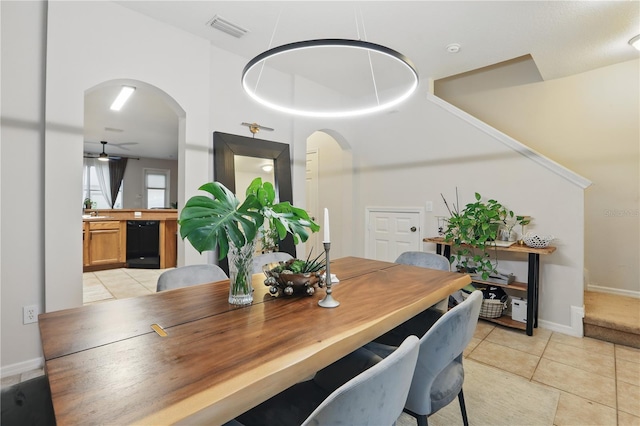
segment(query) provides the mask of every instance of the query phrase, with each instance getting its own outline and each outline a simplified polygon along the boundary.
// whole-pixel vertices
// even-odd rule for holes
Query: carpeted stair
[[[584,326],[584,336],[640,349],[640,299],[599,292],[585,291],[584,298],[585,309]]]

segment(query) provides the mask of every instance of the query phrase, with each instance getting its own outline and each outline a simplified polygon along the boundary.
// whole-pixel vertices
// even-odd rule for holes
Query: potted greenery
[[[498,240],[500,226],[507,226],[510,232],[515,224],[527,225],[528,221],[524,216],[515,216],[513,212],[495,200],[482,201],[482,197],[479,193],[475,193],[475,202],[469,203],[460,211],[456,204],[451,210],[443,195],[444,202],[450,214],[444,234],[444,240],[452,244],[452,251],[451,262],[456,261],[458,268],[466,272],[478,274],[485,281],[496,270],[497,264],[497,249],[495,263],[492,261],[489,250],[496,247],[495,241]]]
[[[269,287],[270,294],[275,295],[283,294],[289,296],[295,293],[313,295],[315,291],[314,287],[317,283],[319,287],[323,287],[322,275],[324,274],[326,266],[326,258],[322,259],[324,253],[311,260],[311,253],[310,252],[306,260],[296,259],[290,259],[286,261],[264,265],[263,270],[267,278],[264,283]]]
[[[251,283],[252,269],[252,261],[258,230],[267,222],[270,229],[275,229],[279,240],[283,240],[288,233],[292,234],[295,243],[304,242],[309,238],[309,231],[316,232],[321,228],[312,221],[305,210],[292,206],[288,201],[275,203],[275,190],[272,184],[268,182],[263,183],[261,178],[255,178],[246,190],[246,199],[241,203],[234,193],[219,182],[211,182],[203,185],[198,189],[209,193],[212,197],[201,195],[194,196],[187,201],[181,212],[179,220],[181,238],[188,240],[198,252],[218,250],[219,260],[228,255],[231,284],[229,302],[233,304],[249,304],[253,300]]]

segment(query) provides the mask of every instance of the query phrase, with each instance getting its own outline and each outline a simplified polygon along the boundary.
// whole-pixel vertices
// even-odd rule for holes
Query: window
[[[164,208],[168,206],[169,194],[169,189],[168,187],[170,170],[148,169],[144,169],[144,184],[145,190],[146,208]]]
[[[85,163],[83,173],[83,200],[89,198],[94,203],[92,208],[101,209],[111,209],[111,207],[103,194],[99,184],[97,168],[91,164]],[[113,208],[116,209],[122,209],[122,201],[123,187],[121,183]]]

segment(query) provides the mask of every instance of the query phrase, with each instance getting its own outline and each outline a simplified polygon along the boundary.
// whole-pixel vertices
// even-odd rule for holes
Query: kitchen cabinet
[[[84,231],[84,253],[83,258],[85,266],[91,267],[103,265],[116,265],[123,266],[125,261],[125,253],[123,248],[126,243],[126,233],[123,228],[124,222],[116,220],[110,220],[108,221],[95,221],[85,222]]]
[[[87,272],[108,269],[127,267],[127,221],[159,221],[158,235],[154,238],[153,244],[158,246],[159,264],[160,269],[175,267],[177,263],[177,210],[138,210],[114,210],[86,211],[87,214],[92,213],[97,216],[83,217],[83,271]]]

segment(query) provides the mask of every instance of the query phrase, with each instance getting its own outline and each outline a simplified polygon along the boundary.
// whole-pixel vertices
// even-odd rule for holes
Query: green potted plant
[[[321,227],[313,222],[305,210],[292,206],[288,201],[275,203],[275,189],[270,182],[262,182],[262,178],[255,178],[247,188],[245,201],[241,203],[234,193],[219,182],[211,182],[203,185],[198,189],[208,193],[212,196],[197,195],[189,199],[180,213],[179,223],[181,239],[186,238],[198,252],[218,250],[219,260],[228,257],[231,284],[229,302],[233,304],[250,304],[253,298],[251,285],[252,262],[258,230],[267,222],[270,229],[275,229],[279,240],[283,240],[288,233],[292,234],[295,244],[307,241],[310,232],[317,232]]]
[[[298,293],[313,295],[315,291],[314,287],[317,283],[320,287],[323,287],[322,276],[325,271],[326,265],[326,258],[320,259],[325,255],[322,253],[312,260],[310,259],[311,253],[310,252],[306,260],[296,259],[290,259],[286,261],[264,265],[263,270],[266,276],[265,285],[269,286],[269,292],[273,295],[283,294],[289,296]]]
[[[444,202],[450,214],[444,234],[444,240],[452,244],[452,252],[451,261],[456,261],[458,268],[470,273],[478,274],[484,281],[497,269],[497,253],[495,242],[498,238],[500,226],[511,227],[509,233],[515,224],[527,224],[529,220],[522,216],[517,216],[510,210],[494,199],[482,202],[482,197],[479,193],[475,193],[475,202],[469,203],[460,211],[456,204],[451,210],[443,195]],[[489,251],[493,247],[496,254],[494,263]]]

